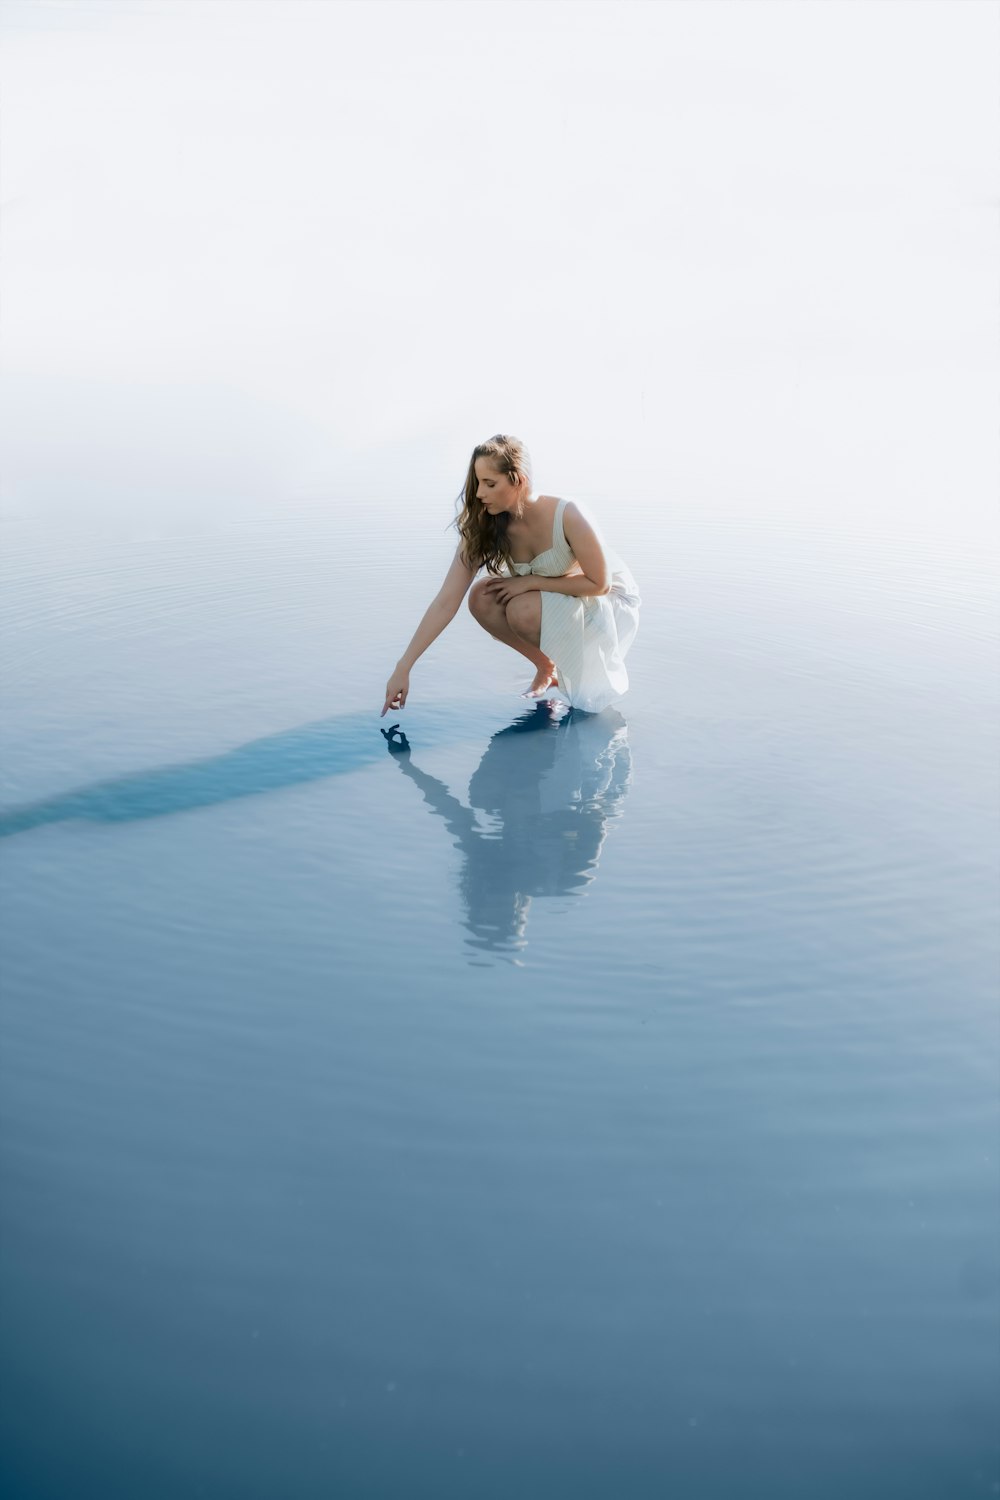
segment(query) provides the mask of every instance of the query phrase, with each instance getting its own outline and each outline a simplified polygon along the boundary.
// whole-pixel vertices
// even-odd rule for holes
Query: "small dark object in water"
[[[400,729],[398,724],[394,724],[387,730],[383,728],[380,731],[386,740],[388,748],[391,753],[397,754],[410,751],[409,742],[404,732]],[[398,740],[393,738],[398,735]]]

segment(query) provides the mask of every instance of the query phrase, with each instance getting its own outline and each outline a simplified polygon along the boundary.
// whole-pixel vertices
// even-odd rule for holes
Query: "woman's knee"
[[[489,630],[504,626],[505,620],[504,608],[497,602],[494,593],[486,591],[488,580],[482,580],[473,584],[468,599],[468,607],[476,621]]]
[[[488,580],[480,580],[472,585],[468,598],[468,608],[475,618],[481,620],[495,613],[497,607],[495,602],[486,591]]]

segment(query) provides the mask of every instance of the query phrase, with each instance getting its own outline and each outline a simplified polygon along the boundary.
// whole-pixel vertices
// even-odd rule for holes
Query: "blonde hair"
[[[476,569],[485,566],[490,573],[497,574],[511,563],[511,551],[507,534],[509,521],[508,513],[491,516],[477,500],[478,480],[475,469],[476,461],[481,458],[488,459],[498,471],[515,483],[522,478],[529,494],[532,487],[532,472],[530,456],[523,442],[514,436],[497,434],[475,447],[472,453],[463,490],[457,498],[459,513],[453,523],[462,539],[462,553],[469,567]]]

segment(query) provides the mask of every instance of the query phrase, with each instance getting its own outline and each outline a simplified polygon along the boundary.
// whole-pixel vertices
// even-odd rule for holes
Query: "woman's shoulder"
[[[591,515],[592,508],[587,501],[568,495],[562,496],[554,496],[538,497],[548,500],[554,509],[561,506],[567,511],[582,515]]]
[[[563,515],[570,514],[586,514],[579,502],[568,496],[544,494],[536,497],[536,504],[543,508],[539,513],[553,519],[557,513],[561,511]]]
[[[583,520],[592,525],[596,525],[595,513],[593,508],[588,502],[572,497],[564,497],[557,501],[557,507],[561,505],[564,525],[568,521],[571,525],[574,520]]]

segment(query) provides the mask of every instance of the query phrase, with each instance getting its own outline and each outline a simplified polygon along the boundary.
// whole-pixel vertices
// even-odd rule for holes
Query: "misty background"
[[[533,451],[538,488],[612,499],[627,536],[649,537],[668,507],[836,530],[865,539],[980,546],[995,536],[998,201],[997,5],[964,1],[621,1],[283,0],[8,0],[2,9],[3,517],[123,520],[140,527],[303,505],[329,511],[408,496],[416,527],[444,525],[474,442],[499,429],[519,433]]]

